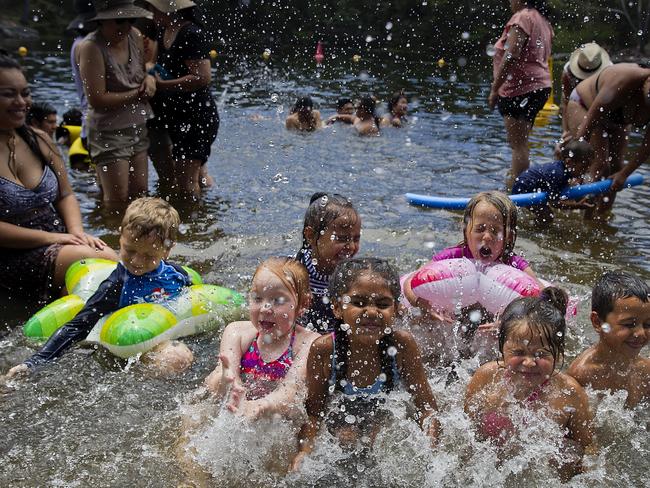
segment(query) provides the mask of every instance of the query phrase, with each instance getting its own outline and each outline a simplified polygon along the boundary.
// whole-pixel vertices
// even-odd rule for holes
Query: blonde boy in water
[[[599,341],[581,354],[573,361],[567,372],[583,386],[589,385],[595,390],[625,390],[628,394],[625,406],[633,407],[644,401],[650,401],[650,359],[641,356],[641,352],[650,339],[650,286],[636,275],[623,271],[606,272],[597,280],[592,292],[592,303],[591,322],[599,337]]]
[[[175,243],[180,221],[179,213],[167,202],[159,198],[143,197],[133,201],[126,210],[120,229],[120,261],[115,269],[88,300],[80,312],[70,321],[57,330],[40,350],[22,363],[12,368],[7,374],[8,378],[51,363],[78,342],[84,340],[101,317],[132,304],[172,299],[184,289],[192,284],[187,272],[180,266],[168,262],[167,259]],[[143,362],[150,364],[155,371],[166,374],[184,371],[193,363],[193,354],[186,345],[177,341],[165,341],[143,356]]]

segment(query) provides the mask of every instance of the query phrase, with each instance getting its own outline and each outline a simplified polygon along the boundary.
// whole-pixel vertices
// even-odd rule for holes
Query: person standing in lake
[[[203,23],[199,20],[196,4],[190,0],[142,0],[147,9],[151,11],[158,30],[154,51],[156,86],[156,95],[152,102],[156,118],[150,122],[152,141],[150,154],[160,178],[166,186],[177,184],[179,192],[193,198],[199,198],[202,186],[212,186],[212,179],[207,172],[206,164],[219,129],[219,115],[210,88],[212,77],[209,53],[210,45]]]
[[[551,89],[551,78],[548,63],[553,35],[553,30],[548,18],[548,10],[545,0],[510,0],[512,15],[495,46],[496,52],[493,61],[493,81],[488,99],[488,106],[492,111],[496,106],[504,119],[508,142],[512,151],[511,171],[513,179],[529,167],[529,137],[536,115],[548,99]]]
[[[97,22],[98,28],[87,36],[78,48],[80,73],[85,93],[90,107],[88,115],[88,147],[92,160],[96,164],[98,177],[103,191],[103,200],[107,206],[120,209],[124,208],[130,199],[140,196],[148,191],[148,168],[147,151],[149,144],[146,122],[153,114],[149,102],[156,89],[156,80],[145,72],[143,37],[132,25],[137,18],[150,16],[149,12],[133,5],[133,0],[97,0],[95,4],[97,15],[90,20]]]

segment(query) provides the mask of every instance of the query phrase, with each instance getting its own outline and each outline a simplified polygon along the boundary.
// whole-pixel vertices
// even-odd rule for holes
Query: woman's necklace
[[[9,133],[9,135],[6,144],[9,151],[8,162],[8,168],[15,180],[19,181],[17,174],[16,151],[16,137],[13,131]]]

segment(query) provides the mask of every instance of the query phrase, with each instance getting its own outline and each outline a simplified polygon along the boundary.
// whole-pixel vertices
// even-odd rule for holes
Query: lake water
[[[338,59],[317,70],[311,60],[220,62],[215,72],[215,93],[219,102],[221,128],[208,165],[216,183],[196,206],[175,202],[185,224],[172,259],[196,268],[208,283],[216,283],[245,292],[256,264],[267,256],[293,253],[299,248],[302,220],[310,195],[316,191],[336,192],[351,196],[364,221],[360,255],[387,257],[403,272],[414,270],[435,252],[461,240],[460,213],[409,207],[402,194],[409,192],[456,196],[502,187],[511,160],[501,116],[489,113],[485,102],[489,86],[487,58],[450,63],[441,70],[433,61],[406,60],[387,57],[388,61]],[[139,364],[123,365],[102,352],[69,354],[56,364],[22,382],[0,387],[0,486],[174,486],[185,478],[174,457],[173,443],[179,437],[181,404],[215,366],[219,340],[218,333],[187,339],[197,359],[190,372],[176,379],[151,378]],[[282,486],[286,483],[319,486],[423,485],[428,486],[504,486],[558,484],[545,461],[557,446],[536,441],[544,432],[544,422],[531,422],[525,446],[505,462],[497,462],[493,447],[476,441],[462,412],[462,394],[475,363],[469,360],[458,368],[460,380],[447,387],[445,371],[432,372],[430,379],[442,413],[443,435],[440,448],[431,454],[414,423],[398,420],[380,435],[370,458],[343,453],[326,435],[302,473],[286,479],[280,474],[294,440],[288,426],[271,422],[252,428],[222,414],[192,438],[200,461],[215,475],[215,485]],[[612,218],[605,223],[584,223],[577,213],[560,216],[551,228],[541,233],[523,211],[515,249],[530,261],[538,275],[566,287],[581,303],[568,337],[567,363],[595,339],[588,318],[590,285],[604,270],[624,268],[650,280],[650,188],[646,185],[619,193]],[[593,469],[571,481],[574,486],[648,486],[650,477],[640,461],[650,455],[649,412],[622,410],[623,397],[613,395],[600,400],[597,424],[601,453],[586,460]],[[325,117],[333,113],[336,98],[374,93],[384,100],[396,89],[404,89],[410,97],[410,122],[404,129],[385,129],[378,138],[358,138],[347,127],[335,126],[308,135],[286,132],[283,122],[296,96],[311,95]],[[50,100],[62,111],[77,104],[66,54],[37,53],[25,61],[36,99]],[[19,327],[35,310],[34,306],[0,300],[4,323],[0,343],[0,373],[33,352]],[[118,221],[98,209],[98,193],[92,174],[71,173],[87,228],[116,247]],[[554,141],[561,132],[558,118],[533,131],[531,157],[533,163],[551,162]],[[392,411],[398,419],[405,415],[398,399]],[[639,145],[640,136],[632,133],[631,146]],[[155,172],[151,170],[151,188],[155,188]],[[647,164],[640,172],[650,178]]]

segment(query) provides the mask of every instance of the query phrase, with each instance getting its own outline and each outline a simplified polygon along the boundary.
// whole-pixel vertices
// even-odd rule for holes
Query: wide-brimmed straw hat
[[[148,4],[154,7],[161,12],[166,13],[171,13],[188,8],[196,6],[194,2],[190,0],[136,0],[136,5],[145,6]]]
[[[91,20],[96,14],[92,0],[74,0],[73,7],[74,10],[77,15],[66,27],[66,32],[68,33],[85,30],[88,31],[94,30],[93,22]]]
[[[598,74],[604,68],[613,64],[607,52],[595,42],[591,42],[583,45],[572,53],[569,60],[569,68],[572,74],[578,79],[583,80],[595,74]]]
[[[100,20],[123,19],[152,18],[152,14],[144,9],[134,5],[134,0],[94,0],[96,15],[91,20],[96,21]]]

